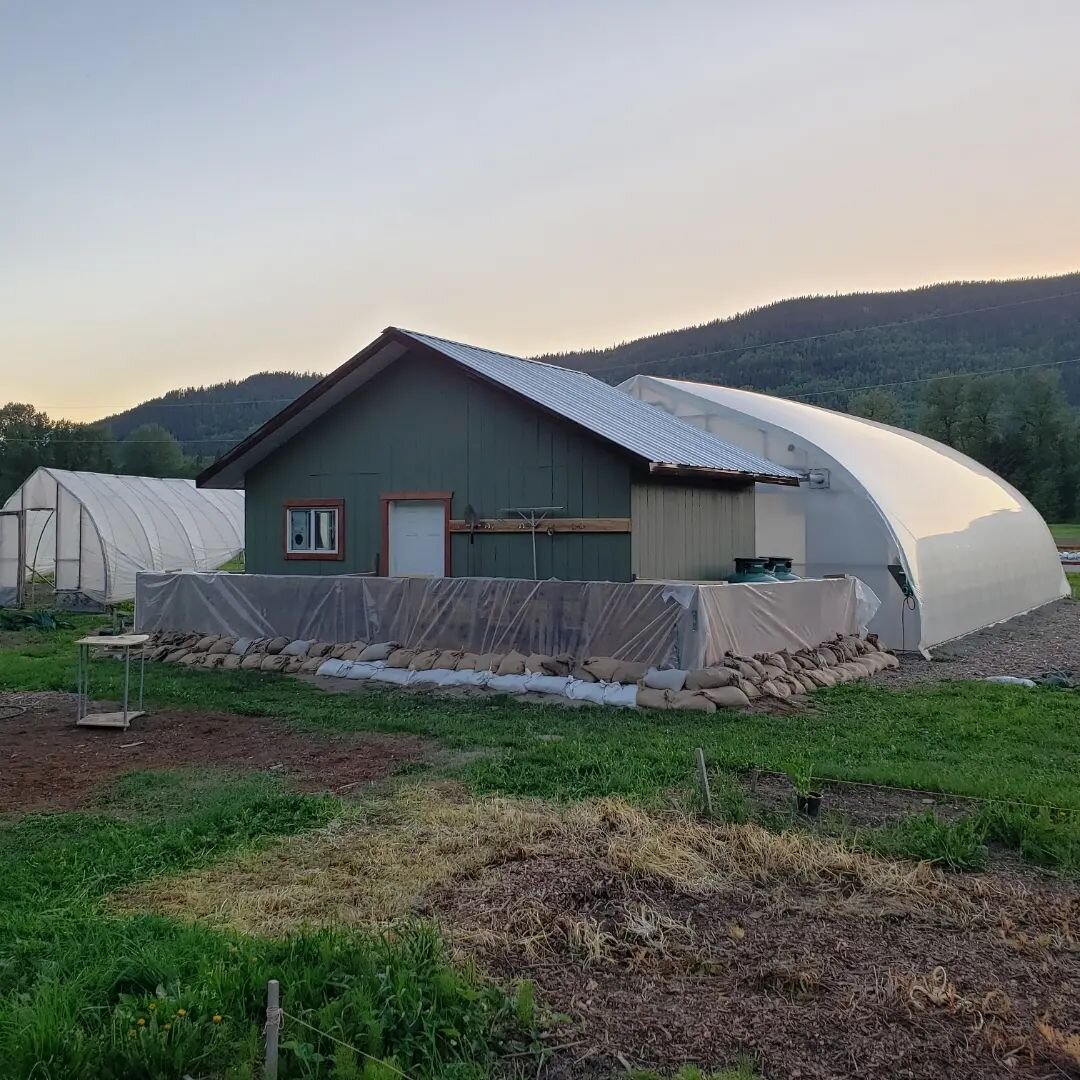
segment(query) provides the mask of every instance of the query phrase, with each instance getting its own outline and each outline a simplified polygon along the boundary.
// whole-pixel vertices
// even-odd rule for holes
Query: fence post
[[[268,982],[266,1020],[264,1031],[266,1044],[265,1051],[264,1080],[278,1080],[278,1045],[281,1020],[281,1012],[279,1002],[279,982],[273,979]]]
[[[708,817],[713,817],[713,807],[707,769],[703,749],[699,747],[696,751],[699,781],[700,783],[705,811]]]

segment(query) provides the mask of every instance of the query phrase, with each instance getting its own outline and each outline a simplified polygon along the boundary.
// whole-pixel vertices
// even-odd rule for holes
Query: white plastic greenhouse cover
[[[4,503],[4,511],[25,511],[25,565],[43,573],[55,572],[55,590],[78,592],[95,601],[108,604],[135,598],[135,574],[147,570],[215,570],[244,549],[244,495],[242,491],[197,489],[193,481],[69,471],[43,467],[36,470]],[[19,575],[18,516],[0,515],[0,601],[14,596]]]
[[[897,555],[915,592],[918,608],[918,646],[924,650],[1034,609],[1070,593],[1053,539],[1042,517],[1023,495],[986,467],[946,445],[905,430],[799,402],[721,386],[637,375],[621,385],[628,393],[790,467],[831,469],[841,474],[839,487],[850,476],[849,491],[864,498],[876,512],[878,535],[847,535],[864,523],[869,533],[874,519],[845,512],[828,490],[791,489],[777,494],[807,508],[805,544],[823,550],[863,545],[881,565]],[[892,585],[894,613],[900,601],[898,586]],[[876,581],[869,582],[882,597],[888,595]]]

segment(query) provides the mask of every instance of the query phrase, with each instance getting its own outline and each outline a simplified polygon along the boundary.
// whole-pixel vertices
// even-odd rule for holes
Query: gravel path
[[[999,625],[982,630],[934,650],[934,659],[928,662],[916,653],[903,654],[899,670],[882,672],[877,678],[894,687],[948,679],[976,679],[994,675],[1013,675],[1023,677],[1035,677],[1052,670],[1070,671],[1080,678],[1080,602],[1065,599]]]

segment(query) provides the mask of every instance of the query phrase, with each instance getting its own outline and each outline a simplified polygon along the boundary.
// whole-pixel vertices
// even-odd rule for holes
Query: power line
[[[800,337],[674,356],[636,364],[630,360],[600,367],[582,368],[586,373],[594,375],[608,371],[647,368],[665,364],[680,363],[708,357],[714,357],[746,352],[766,348],[822,340],[844,335],[862,333],[908,326],[1056,300],[1080,296],[1080,290],[1010,302],[953,312],[941,313],[863,327],[849,328]]]

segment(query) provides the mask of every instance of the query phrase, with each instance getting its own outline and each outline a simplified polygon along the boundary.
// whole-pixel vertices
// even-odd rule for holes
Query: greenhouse
[[[237,556],[244,550],[244,494],[235,490],[197,490],[193,481],[67,471],[44,467],[37,469],[6,501],[0,511],[0,606],[20,605],[26,601],[28,587],[55,589],[56,605],[71,609],[99,607],[135,598],[135,575],[142,570],[214,570]]]
[[[1024,496],[987,468],[950,447],[912,432],[799,402],[721,386],[638,375],[621,384],[626,392],[776,463],[797,469],[805,478],[799,488],[758,488],[756,502],[756,551],[747,554],[791,556],[798,574],[813,577],[845,573],[860,577],[883,602],[870,627],[891,647],[924,650],[1035,609],[1070,593],[1049,527]]]

